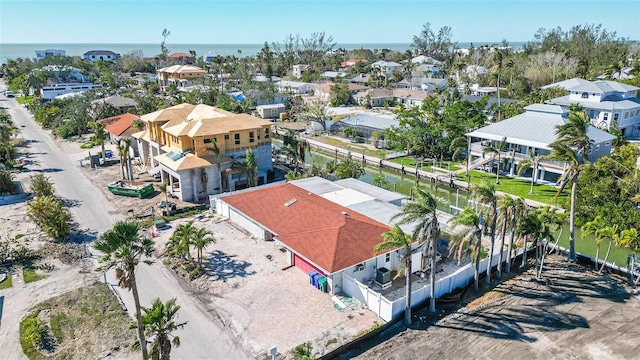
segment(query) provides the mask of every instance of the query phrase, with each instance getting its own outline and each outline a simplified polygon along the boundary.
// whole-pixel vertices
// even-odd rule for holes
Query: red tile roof
[[[105,130],[112,134],[116,136],[123,136],[130,135],[141,130],[135,129],[131,126],[134,120],[139,120],[140,116],[128,113],[125,114],[119,115],[108,118],[103,119],[96,121],[105,125]]]
[[[221,200],[265,227],[277,234],[279,240],[294,251],[329,273],[333,273],[365,261],[374,257],[374,247],[382,241],[381,234],[390,230],[389,226],[383,224],[289,183],[223,197]],[[293,202],[288,206],[284,205]]]

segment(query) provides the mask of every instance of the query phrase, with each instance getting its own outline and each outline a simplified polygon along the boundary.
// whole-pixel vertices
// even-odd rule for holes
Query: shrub
[[[46,334],[46,330],[41,321],[37,316],[33,315],[28,317],[27,317],[21,321],[19,330],[20,334],[20,340],[21,346],[25,355],[30,358],[34,358],[38,353],[37,349],[43,342]]]
[[[1,165],[0,166],[0,195],[5,193],[14,194],[16,193],[18,189],[16,185],[13,181],[13,175],[8,169]]]
[[[62,202],[56,199],[52,196],[45,196],[43,197],[39,197],[32,201],[28,202],[27,216],[43,231],[49,236],[55,239],[60,239],[66,236],[70,229],[70,214],[68,210],[64,208]]]
[[[30,191],[35,197],[39,197],[52,196],[53,194],[53,184],[49,177],[44,176],[44,174],[39,174],[30,177],[31,180]]]

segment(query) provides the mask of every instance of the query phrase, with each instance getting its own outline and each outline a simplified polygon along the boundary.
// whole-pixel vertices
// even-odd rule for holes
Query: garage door
[[[315,271],[319,273],[324,275],[324,272],[320,270],[296,254],[294,254],[294,266],[300,269],[306,273],[304,274],[307,274],[312,271]]]

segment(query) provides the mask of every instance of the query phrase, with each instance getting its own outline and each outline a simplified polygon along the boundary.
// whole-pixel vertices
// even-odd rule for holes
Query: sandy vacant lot
[[[345,359],[355,357],[363,359],[407,359],[428,358],[451,359],[506,359],[511,358],[540,359],[637,359],[640,355],[640,344],[637,339],[640,335],[640,299],[635,290],[627,287],[626,280],[615,276],[599,275],[579,265],[568,264],[564,258],[556,258],[549,262],[542,280],[536,280],[533,271],[526,272],[500,284],[480,298],[457,310],[445,305],[440,306],[440,313],[434,316],[422,309],[414,318],[417,322],[408,330],[401,324],[395,325],[376,339],[340,357]],[[471,292],[468,296],[468,301],[473,300]],[[435,322],[430,319],[442,317]]]

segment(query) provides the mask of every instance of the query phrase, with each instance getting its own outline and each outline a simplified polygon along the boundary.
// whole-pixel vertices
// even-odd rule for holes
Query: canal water
[[[448,213],[454,213],[455,208],[464,208],[468,205],[469,194],[464,190],[453,189],[441,184],[436,184],[428,180],[421,179],[419,182],[419,187],[434,195],[438,202],[438,209]],[[393,171],[367,166],[365,169],[365,174],[358,179],[371,185],[374,177],[381,174],[385,176],[389,184],[389,190],[395,191],[409,196],[416,183],[415,176],[411,175],[403,175]],[[595,256],[597,246],[593,236],[582,238],[579,227],[576,227],[575,236],[575,244],[577,252],[588,256]],[[607,262],[617,263],[620,266],[627,266],[627,258],[630,253],[628,249],[624,248],[620,248],[613,245]],[[331,160],[336,160],[331,156],[314,150],[305,154],[305,161],[307,165],[313,163],[320,167]],[[568,249],[569,245],[569,226],[567,221],[563,228],[559,242],[559,245]],[[600,244],[600,251],[599,258],[603,259],[605,255],[608,243],[604,242]],[[354,155],[354,160],[358,160],[358,156]]]

